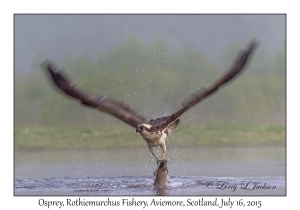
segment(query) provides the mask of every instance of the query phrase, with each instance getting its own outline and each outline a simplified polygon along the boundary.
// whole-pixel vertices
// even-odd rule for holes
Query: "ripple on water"
[[[66,177],[62,178],[25,179],[21,180],[16,179],[14,183],[15,187],[15,195],[159,195],[160,193],[153,187],[154,177],[146,176],[139,177],[129,176],[125,176],[121,177],[97,177],[75,178]],[[246,195],[250,194],[255,195],[285,195],[285,177],[278,177],[270,179],[266,177],[260,179],[246,179],[219,177],[220,178],[204,177],[187,177],[171,176],[169,179],[169,183],[167,188],[163,194],[172,195]],[[257,189],[251,190],[255,183],[259,186],[275,186],[275,189]],[[249,190],[241,189],[241,183],[248,183]],[[235,185],[237,187],[233,190]]]

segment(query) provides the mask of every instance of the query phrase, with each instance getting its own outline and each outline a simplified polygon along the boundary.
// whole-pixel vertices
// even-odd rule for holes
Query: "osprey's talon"
[[[158,160],[157,162],[158,166],[161,162],[164,162],[166,165],[167,161],[166,159],[160,159],[162,160]]]

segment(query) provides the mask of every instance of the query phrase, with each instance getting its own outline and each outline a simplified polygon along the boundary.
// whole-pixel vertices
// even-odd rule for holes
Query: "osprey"
[[[188,110],[208,96],[217,91],[220,87],[234,78],[239,73],[243,70],[250,54],[251,54],[257,45],[255,41],[252,41],[246,50],[242,51],[233,65],[223,76],[208,88],[204,88],[201,90],[194,93],[182,103],[180,108],[171,115],[147,121],[146,118],[141,115],[122,102],[105,96],[97,96],[86,92],[78,88],[79,87],[60,71],[57,70],[57,68],[53,62],[46,60],[42,65],[50,74],[52,79],[58,88],[68,95],[77,99],[83,104],[87,106],[93,107],[103,112],[105,112],[113,116],[135,128],[138,133],[143,137],[147,144],[150,151],[158,163],[165,159],[166,151],[166,146],[165,141],[167,137],[178,125],[180,121],[179,117]],[[162,150],[162,155],[160,159],[154,149],[154,147],[160,147]]]

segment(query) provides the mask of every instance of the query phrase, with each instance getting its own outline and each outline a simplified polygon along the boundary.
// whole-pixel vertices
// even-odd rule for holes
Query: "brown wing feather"
[[[146,119],[142,116],[138,114],[127,105],[126,106],[123,102],[108,98],[104,96],[98,97],[92,94],[87,93],[79,89],[74,82],[73,82],[60,71],[59,72],[53,62],[46,61],[41,65],[48,70],[50,74],[52,79],[58,88],[64,92],[68,95],[77,99],[81,101],[82,104],[98,109],[111,115],[136,128],[137,125],[146,122]]]
[[[170,124],[166,127],[166,131],[164,131],[168,134],[169,134],[174,130],[175,130],[178,125],[179,125],[180,121],[180,119],[178,119],[176,120]]]
[[[234,78],[237,74],[243,70],[247,61],[249,56],[253,51],[256,48],[257,44],[255,41],[252,41],[246,51],[241,52],[238,58],[232,67],[218,80],[209,88],[206,88],[199,91],[191,95],[187,100],[182,103],[182,107],[166,119],[163,120],[164,122],[158,126],[162,129],[163,129],[167,127],[173,122],[178,119],[181,115],[193,106],[201,101],[216,91],[218,88]]]
[[[169,118],[169,116],[165,116],[167,117],[163,117],[155,119],[151,119],[149,122],[150,126],[151,124],[152,126],[150,129],[150,131],[155,131],[159,130],[162,131],[166,128],[165,132],[168,134],[170,133],[179,125],[180,121],[179,119],[175,120],[175,121],[170,123],[167,127],[163,128],[162,126]]]

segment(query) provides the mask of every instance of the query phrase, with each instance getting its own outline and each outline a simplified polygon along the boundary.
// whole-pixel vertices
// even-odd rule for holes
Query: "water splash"
[[[154,177],[152,176],[142,176],[138,177],[134,176],[122,176],[118,177],[96,177],[74,178],[67,177],[61,178],[28,179],[22,180],[16,179],[14,183],[15,187],[15,195],[230,195],[265,195],[285,195],[285,182],[284,177],[278,177],[276,179],[270,180],[267,176],[262,180],[256,180],[222,177],[214,178],[208,177],[174,176],[170,176],[168,187],[163,191],[159,191],[153,187]],[[268,189],[252,189],[255,183],[260,186],[271,187]],[[248,182],[248,189],[242,189],[243,185],[245,187]],[[233,190],[235,185],[237,189]]]

